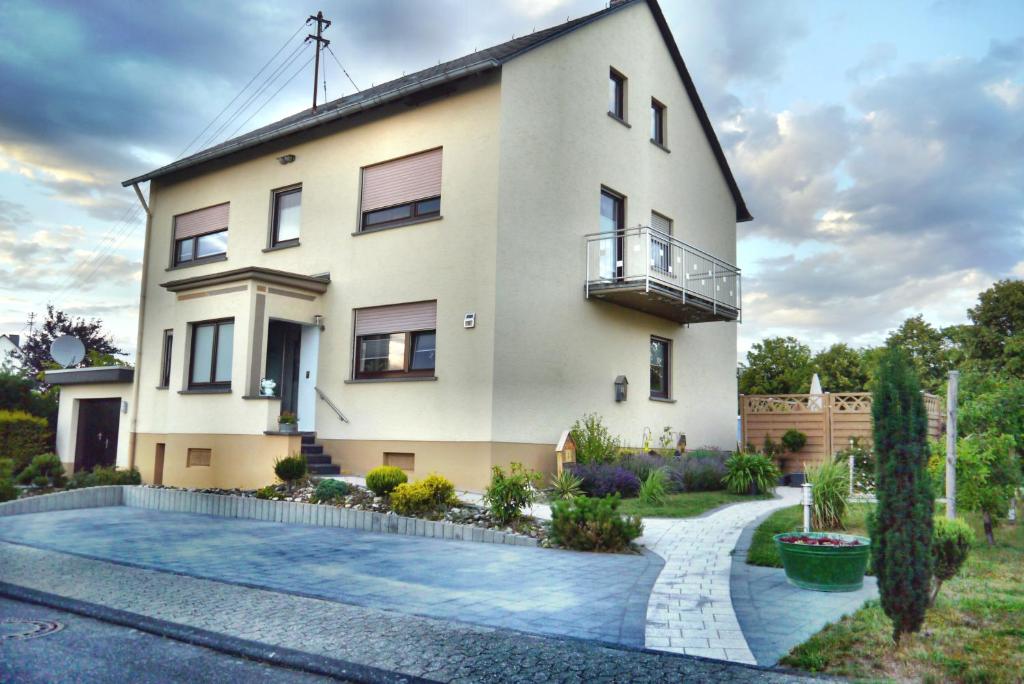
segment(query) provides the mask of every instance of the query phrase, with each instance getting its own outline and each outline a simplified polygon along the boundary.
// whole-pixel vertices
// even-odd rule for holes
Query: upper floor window
[[[291,245],[298,242],[300,230],[301,204],[301,186],[277,190],[273,192],[272,201],[271,247]]]
[[[194,389],[230,387],[232,373],[233,343],[233,318],[192,324],[191,351],[189,370],[189,387]]]
[[[355,353],[354,378],[359,379],[415,377],[420,376],[433,376],[435,372],[436,348],[436,301],[429,301],[360,309],[355,312]]]
[[[655,398],[668,399],[670,395],[670,366],[671,344],[670,340],[652,336],[650,340],[650,397]]]
[[[418,222],[440,216],[441,188],[442,149],[439,148],[362,168],[361,209],[360,231],[374,230]]]
[[[626,121],[626,78],[614,69],[610,69],[609,78],[609,114],[623,121]]]
[[[174,265],[194,263],[200,263],[225,256],[227,249],[229,210],[229,202],[179,215],[174,218]]]
[[[651,141],[662,146],[666,146],[666,106],[652,98],[651,103]]]
[[[656,232],[651,235],[650,243],[651,247],[651,268],[666,274],[672,274],[672,262],[671,243],[667,238],[672,235],[672,220],[656,212],[651,211],[651,228]]]
[[[161,361],[161,372],[159,386],[161,388],[169,388],[170,380],[173,340],[173,329],[168,329],[164,331],[163,340],[163,345]]]

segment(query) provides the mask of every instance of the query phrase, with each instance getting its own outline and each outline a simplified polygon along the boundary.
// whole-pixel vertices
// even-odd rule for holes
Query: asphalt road
[[[131,629],[44,607],[0,598],[0,683],[40,683],[87,682],[91,684],[131,682],[135,684],[178,682],[262,682],[308,684],[338,681],[297,671],[274,667]]]

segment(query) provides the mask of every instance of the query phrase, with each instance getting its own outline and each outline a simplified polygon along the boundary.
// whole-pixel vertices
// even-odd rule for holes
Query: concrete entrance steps
[[[310,474],[320,476],[335,476],[340,475],[340,466],[334,464],[330,455],[324,453],[323,446],[316,443],[316,433],[303,433],[301,437],[301,453],[305,456]]]

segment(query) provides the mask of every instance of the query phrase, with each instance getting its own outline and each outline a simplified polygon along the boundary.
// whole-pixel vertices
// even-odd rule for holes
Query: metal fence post
[[[954,370],[949,372],[949,377],[947,389],[947,429],[946,480],[947,518],[956,519],[956,470],[957,456],[956,452],[957,444],[957,403],[959,372]]]

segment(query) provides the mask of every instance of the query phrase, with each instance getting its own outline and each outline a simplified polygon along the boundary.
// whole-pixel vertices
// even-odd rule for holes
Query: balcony
[[[614,231],[585,235],[587,255],[586,297],[609,302],[684,324],[717,321],[741,321],[741,276],[739,268],[646,225]]]

